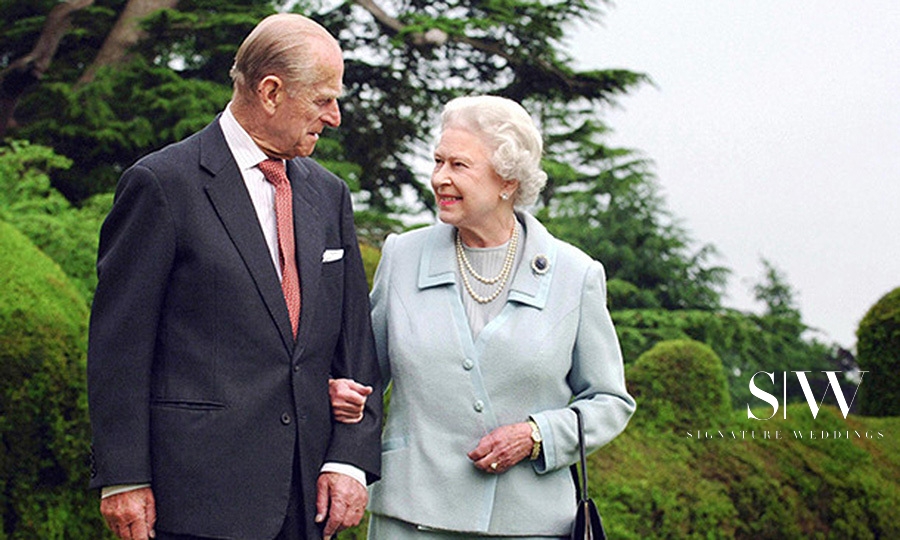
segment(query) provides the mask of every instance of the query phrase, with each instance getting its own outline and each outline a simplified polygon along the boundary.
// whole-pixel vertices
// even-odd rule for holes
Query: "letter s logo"
[[[748,419],[767,420],[772,418],[777,412],[779,406],[777,398],[771,394],[757,387],[754,380],[755,376],[761,373],[767,374],[774,385],[774,373],[764,372],[761,371],[756,373],[750,378],[749,385],[750,392],[756,397],[764,401],[773,407],[773,413],[768,418],[762,419],[756,417],[751,410],[749,404],[747,404],[747,409]]]

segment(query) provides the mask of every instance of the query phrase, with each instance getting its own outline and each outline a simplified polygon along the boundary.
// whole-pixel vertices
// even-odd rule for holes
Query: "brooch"
[[[541,254],[536,256],[535,256],[531,263],[532,270],[535,274],[542,275],[546,273],[549,269],[550,265],[549,261],[545,255]]]

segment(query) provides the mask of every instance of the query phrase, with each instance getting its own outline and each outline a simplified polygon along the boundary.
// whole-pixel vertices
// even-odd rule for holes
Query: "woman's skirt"
[[[368,526],[368,540],[495,540],[505,538],[513,538],[517,540],[567,540],[569,537],[545,536],[481,536],[470,533],[456,532],[427,528],[378,514],[372,514]]]

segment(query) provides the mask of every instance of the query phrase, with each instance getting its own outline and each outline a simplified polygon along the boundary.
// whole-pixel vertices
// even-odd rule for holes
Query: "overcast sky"
[[[895,0],[862,0],[852,3],[823,0],[617,0],[598,26],[578,31],[571,45],[581,68],[623,68],[648,74],[655,83],[620,100],[620,107],[604,115],[614,132],[613,145],[637,149],[652,160],[668,208],[698,242],[714,244],[722,255],[717,262],[734,270],[725,305],[760,313],[749,289],[762,278],[761,256],[781,270],[795,290],[805,323],[821,330],[817,338],[853,348],[858,322],[879,298],[900,285],[900,41],[900,4]]]

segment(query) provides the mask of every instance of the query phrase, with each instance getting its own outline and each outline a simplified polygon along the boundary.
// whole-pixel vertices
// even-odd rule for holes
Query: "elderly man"
[[[329,401],[329,377],[349,377],[381,396],[370,323],[366,281],[356,239],[349,191],[345,184],[309,158],[323,129],[341,124],[337,100],[342,90],[343,62],[338,43],[323,27],[300,15],[281,14],[264,19],[241,44],[232,72],[235,93],[225,111],[201,132],[143,158],[121,176],[113,208],[101,231],[98,265],[99,282],[92,311],[88,367],[94,466],[92,487],[102,488],[101,511],[111,529],[122,539],[167,538],[320,539],[359,522],[367,501],[366,485],[380,474],[381,400],[369,400],[361,422],[336,423]]]

